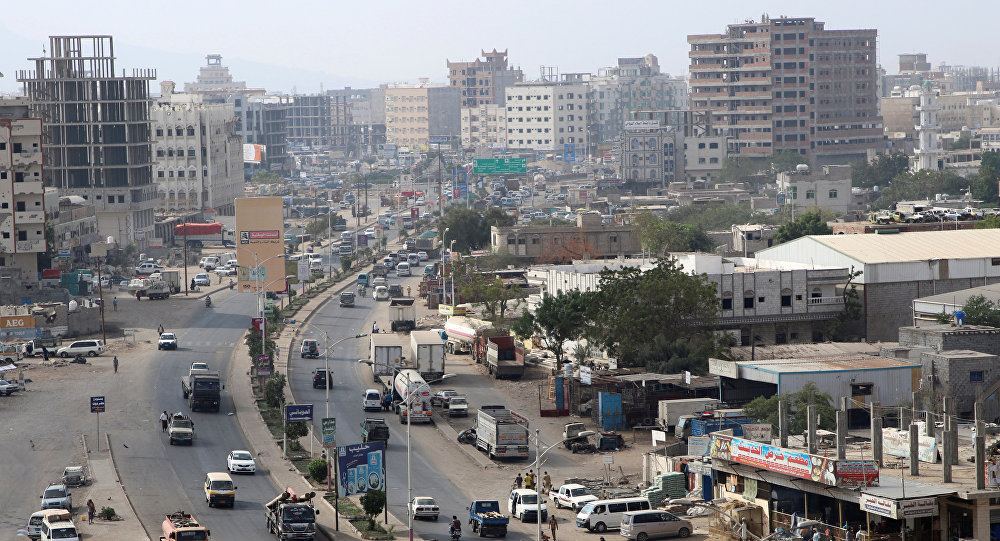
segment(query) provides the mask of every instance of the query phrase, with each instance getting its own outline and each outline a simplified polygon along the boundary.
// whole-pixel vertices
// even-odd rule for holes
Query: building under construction
[[[45,185],[58,188],[61,195],[77,195],[85,198],[96,210],[101,236],[112,236],[120,243],[136,242],[141,249],[152,235],[158,195],[152,177],[149,82],[157,77],[154,69],[134,69],[130,76],[116,74],[113,37],[105,35],[84,36],[51,36],[47,56],[28,59],[35,64],[33,70],[18,70],[17,80],[23,83],[33,116],[42,118],[44,134]]]

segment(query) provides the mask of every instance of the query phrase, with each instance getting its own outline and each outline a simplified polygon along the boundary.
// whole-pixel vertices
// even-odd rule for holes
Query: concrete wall
[[[869,284],[859,288],[860,299],[865,315],[865,335],[868,341],[895,341],[900,338],[899,328],[912,325],[912,299],[935,294],[947,293],[989,284],[1000,283],[1000,278],[990,277],[985,280],[981,277],[944,280],[913,281],[876,284]]]
[[[981,394],[1000,379],[1000,370],[993,369],[1000,358],[995,355],[966,350],[950,350],[939,352],[926,352],[920,355],[920,361],[924,368],[923,382],[924,388],[946,396],[955,397],[959,414],[966,418],[971,418],[974,410],[974,403]],[[973,381],[972,372],[982,372],[982,381]],[[992,420],[996,415],[987,415],[987,419]],[[994,340],[997,334],[992,334]],[[933,376],[933,381],[929,380]]]
[[[900,347],[927,347],[939,352],[954,350],[969,350],[992,355],[1000,355],[1000,329],[982,326],[953,327],[949,325],[933,324],[917,327],[909,326],[898,328],[898,338]]]

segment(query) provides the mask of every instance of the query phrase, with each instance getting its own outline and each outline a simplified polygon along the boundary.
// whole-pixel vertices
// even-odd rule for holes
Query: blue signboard
[[[372,442],[361,444],[337,447],[340,494],[348,496],[367,493],[372,490],[385,490],[384,449],[384,442]]]
[[[576,162],[576,143],[567,143],[563,145],[563,162]]]
[[[105,396],[91,396],[90,399],[90,403],[91,413],[100,413],[105,412]]]
[[[312,421],[313,417],[313,404],[290,404],[285,406],[285,418],[286,422],[293,422]]]
[[[359,248],[363,248],[368,246],[368,242],[369,238],[367,235],[362,233],[357,235],[357,245]]]

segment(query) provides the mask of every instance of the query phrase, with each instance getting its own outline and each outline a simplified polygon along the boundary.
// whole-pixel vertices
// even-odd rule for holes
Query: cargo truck
[[[436,381],[442,379],[445,369],[445,344],[438,332],[434,331],[414,331],[410,333],[411,341],[410,348],[411,354],[410,360],[422,377],[427,381]]]
[[[527,458],[529,454],[529,449],[527,419],[501,405],[481,407],[478,413],[476,428],[476,447],[485,452],[492,458]]]
[[[496,336],[486,338],[486,362],[487,370],[494,379],[518,379],[522,377],[525,369],[523,353],[520,357],[516,354],[515,341],[512,336]]]
[[[400,423],[405,424],[411,422],[418,423],[423,422],[432,423],[433,407],[432,409],[430,388],[416,370],[405,369],[398,372],[393,380],[393,390],[396,412],[399,416]]]
[[[278,540],[300,540],[314,541],[316,537],[316,516],[320,511],[314,508],[313,500],[316,493],[310,492],[298,496],[291,488],[287,488],[284,492],[269,502],[265,504],[266,523],[269,533],[276,536]]]
[[[687,398],[685,399],[663,400],[658,401],[658,411],[657,422],[660,426],[670,430],[677,425],[680,416],[685,415],[691,415],[700,416],[702,412],[714,410],[718,407],[719,400],[712,398]]]
[[[207,244],[229,246],[233,245],[235,241],[235,234],[233,230],[227,229],[221,223],[216,222],[212,223],[188,223],[175,225],[174,234],[175,240],[182,243],[186,242],[189,246],[201,246]]]
[[[219,372],[209,369],[207,363],[195,362],[190,366],[188,375],[181,377],[183,399],[187,399],[191,411],[211,411],[218,412],[220,407],[221,391],[222,387]]]
[[[411,297],[391,297],[389,307],[390,327],[393,332],[410,332],[416,327],[416,313],[414,304],[415,299]]]
[[[756,420],[744,417],[718,418],[702,418],[699,416],[693,416],[682,415],[679,419],[674,431],[675,436],[679,439],[685,440],[690,436],[701,436],[710,434],[722,430],[732,429],[735,437],[742,437],[742,425],[756,422]]]
[[[372,334],[370,337],[370,359],[373,375],[373,379],[376,383],[380,382],[380,376],[391,377],[394,373],[394,369],[398,369],[402,367],[403,354],[403,348],[398,342],[399,338],[393,335],[383,334]]]

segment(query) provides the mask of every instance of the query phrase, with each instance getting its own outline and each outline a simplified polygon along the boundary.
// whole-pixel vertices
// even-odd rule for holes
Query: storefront
[[[859,500],[860,509],[866,513],[869,526],[869,538],[874,540],[902,538],[904,528],[906,541],[929,541],[941,539],[942,524],[940,519],[942,498],[955,492],[942,487],[913,482],[904,483],[897,479],[893,479],[891,486],[872,487],[863,489]]]

